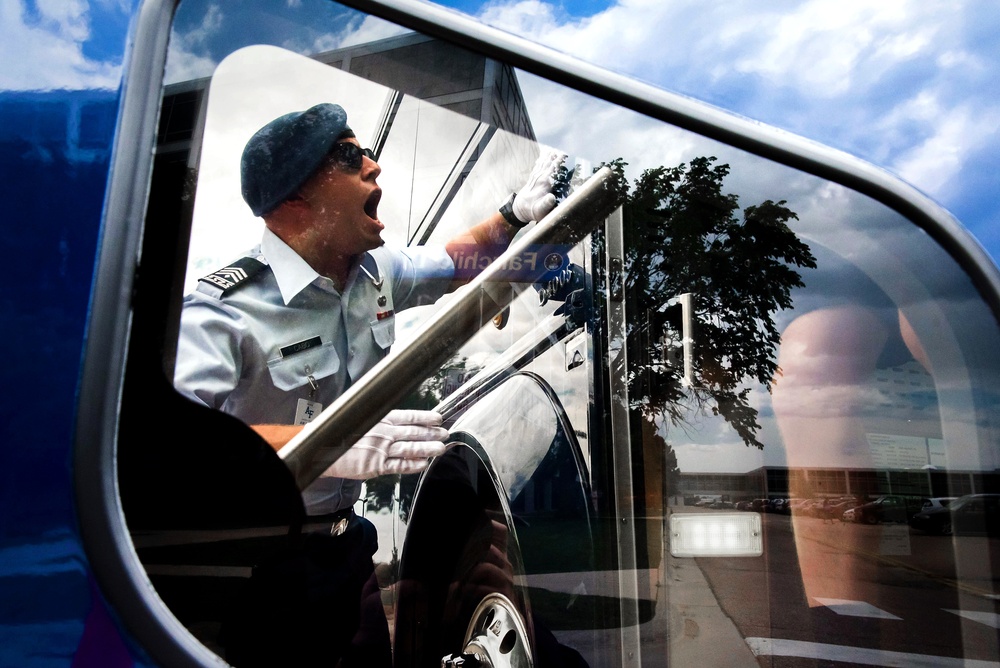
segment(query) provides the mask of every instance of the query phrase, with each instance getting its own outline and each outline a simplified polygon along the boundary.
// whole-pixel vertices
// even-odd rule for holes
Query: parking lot
[[[720,606],[763,665],[824,665],[830,661],[850,665],[971,665],[962,661],[981,661],[996,666],[996,636],[1000,620],[996,600],[999,588],[994,576],[1000,566],[1000,546],[994,538],[971,536],[949,537],[920,534],[901,524],[857,524],[775,514],[764,514],[765,553],[759,558],[702,558],[696,560]]]

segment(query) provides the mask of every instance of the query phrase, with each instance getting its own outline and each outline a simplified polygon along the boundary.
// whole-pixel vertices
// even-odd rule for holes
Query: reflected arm
[[[454,289],[470,281],[505,251],[519,230],[532,221],[542,220],[555,206],[558,199],[553,191],[567,156],[559,151],[548,151],[540,155],[523,187],[487,219],[455,237],[446,244],[446,250],[455,264],[455,277],[450,287]]]
[[[455,236],[445,244],[445,248],[455,265],[455,277],[448,290],[453,290],[469,282],[483,269],[506,250],[519,229],[509,224],[498,211],[485,220]]]

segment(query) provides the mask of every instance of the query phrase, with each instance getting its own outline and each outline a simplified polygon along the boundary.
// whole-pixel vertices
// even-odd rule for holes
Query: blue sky
[[[527,0],[483,3],[457,0],[440,3],[473,15],[483,21],[596,64],[841,149],[895,173],[941,203],[969,228],[995,259],[1000,257],[1000,60],[1000,5],[990,1],[866,0],[735,0],[714,4],[691,0],[632,0],[561,3]]]
[[[564,4],[539,0],[455,1],[442,3],[498,27],[613,70],[704,101],[849,152],[897,174],[943,204],[972,231],[994,258],[1000,258],[1000,95],[1000,6],[993,0],[770,0],[734,0],[714,4],[691,0],[586,0]],[[134,0],[0,0],[0,58],[6,64],[0,73],[0,90],[38,90],[64,88],[117,88],[121,67],[120,53]],[[212,0],[186,0],[181,7],[201,6],[198,27],[210,32],[223,14]],[[189,29],[192,72],[213,64],[212,54],[197,51],[198,30]],[[246,3],[225,4],[227,17],[249,27],[256,25]],[[313,9],[327,19],[344,11],[325,1]],[[311,10],[303,0],[271,0],[271,4]]]

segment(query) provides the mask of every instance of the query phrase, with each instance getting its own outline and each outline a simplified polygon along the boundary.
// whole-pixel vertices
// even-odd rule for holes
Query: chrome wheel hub
[[[529,668],[533,665],[527,632],[522,616],[511,601],[503,595],[494,593],[487,596],[480,602],[472,616],[465,638],[465,646],[461,654],[444,657],[441,662],[442,668],[471,668],[477,666],[488,666],[494,668]]]

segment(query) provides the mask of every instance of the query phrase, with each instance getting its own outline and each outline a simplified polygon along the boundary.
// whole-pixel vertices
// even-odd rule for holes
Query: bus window
[[[162,643],[209,666],[218,657],[251,666],[255,654],[233,650],[233,638],[257,641],[244,625],[248,592],[260,592],[262,564],[281,564],[319,532],[329,535],[338,518],[307,515],[298,480],[243,419],[190,402],[172,388],[184,295],[260,241],[264,228],[240,195],[240,155],[249,138],[267,119],[327,102],[344,106],[357,140],[379,161],[385,244],[410,249],[439,246],[503,204],[527,177],[536,156],[555,147],[569,156],[559,176],[559,207],[585,189],[596,170],[617,205],[582,239],[529,260],[549,270],[520,281],[521,265],[470,309],[489,325],[451,342],[451,360],[405,374],[360,376],[348,397],[396,384],[412,390],[407,407],[441,411],[452,447],[421,475],[369,479],[354,508],[379,534],[370,599],[381,611],[379,631],[407,666],[516,657],[520,665],[751,665],[788,659],[875,665],[997,661],[997,399],[1000,394],[995,282],[931,205],[820,149],[803,148],[623,79],[582,92],[558,81],[585,81],[576,65],[540,66],[551,54],[516,52],[501,34],[480,51],[404,27],[331,2],[217,4],[183,0],[176,10],[167,59],[133,302],[122,320],[127,347],[118,423],[104,435],[102,457],[114,464],[131,549],[121,553],[123,594],[154,612],[135,621],[138,637],[155,627]],[[393,316],[392,351],[425,345],[419,327],[465,296],[458,294]],[[316,627],[288,623],[307,608],[291,607],[274,639],[292,648],[324,640]],[[332,375],[334,362],[304,339],[305,346]]]

